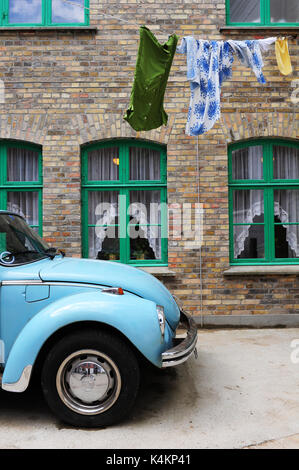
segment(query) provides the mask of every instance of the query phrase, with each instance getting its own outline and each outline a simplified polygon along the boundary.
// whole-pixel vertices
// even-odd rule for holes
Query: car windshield
[[[49,247],[39,236],[20,216],[12,214],[2,213],[0,216],[0,263],[8,266],[11,265],[22,264],[36,261],[49,255]]]

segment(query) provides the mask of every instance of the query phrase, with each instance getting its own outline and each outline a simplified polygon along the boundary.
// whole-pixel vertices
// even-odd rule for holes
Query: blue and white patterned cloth
[[[259,41],[219,41],[197,40],[191,36],[187,36],[182,39],[181,45],[177,49],[177,53],[187,53],[187,78],[190,82],[191,95],[185,134],[194,136],[203,134],[212,128],[216,121],[220,118],[221,112],[220,96],[221,92],[221,86],[224,81],[231,78],[232,74],[232,65],[234,61],[234,53],[237,54],[242,64],[251,67],[260,83],[266,82],[262,72],[263,63]]]

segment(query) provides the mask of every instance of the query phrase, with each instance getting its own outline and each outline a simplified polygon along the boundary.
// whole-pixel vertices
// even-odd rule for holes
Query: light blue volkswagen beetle
[[[154,277],[136,268],[113,262],[66,258],[62,252],[48,246],[20,216],[9,212],[0,211],[0,295],[2,389],[14,392],[24,392],[29,384],[33,369],[41,371],[41,384],[46,401],[52,410],[61,420],[75,426],[97,427],[110,425],[124,418],[132,408],[138,391],[139,382],[140,358],[144,358],[159,368],[177,365],[187,360],[196,349],[197,329],[193,320],[181,311],[168,290]],[[175,339],[176,331],[180,322],[186,326],[187,333],[183,339]]]

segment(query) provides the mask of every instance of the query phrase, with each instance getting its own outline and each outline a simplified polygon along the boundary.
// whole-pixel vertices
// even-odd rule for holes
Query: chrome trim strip
[[[182,339],[180,343],[172,348],[162,353],[162,368],[167,367],[174,366],[182,363],[186,361],[192,354],[195,351],[197,342],[197,327],[195,321],[188,315],[184,312],[181,311],[181,317],[180,319],[181,323],[185,324],[187,328],[187,334],[186,338]]]
[[[17,280],[7,281],[3,280],[1,284],[2,286],[15,285],[41,285],[43,284],[42,281],[36,280]]]
[[[53,281],[30,280],[18,280],[6,281],[8,280],[0,282],[2,286],[14,286],[25,285],[23,286],[32,285],[37,285],[42,286],[46,285],[53,286],[67,286],[84,287],[88,287],[92,288],[101,289],[107,285],[101,285],[86,283],[75,282]]]
[[[1,388],[6,391],[19,393],[24,392],[27,388],[29,384],[30,379],[32,370],[32,365],[27,365],[23,370],[23,371],[20,378],[17,382],[13,383],[3,383],[1,384]]]

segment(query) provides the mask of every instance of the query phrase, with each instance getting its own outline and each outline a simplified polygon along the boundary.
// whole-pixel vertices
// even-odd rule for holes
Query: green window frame
[[[41,237],[42,235],[42,194],[43,186],[42,163],[42,154],[41,147],[25,143],[13,142],[6,143],[6,142],[0,143],[0,210],[9,210],[8,203],[9,193],[36,193],[37,208],[35,208],[38,212],[37,223],[34,224],[30,223],[30,219],[26,219],[30,226],[38,232]],[[37,154],[38,162],[38,170],[37,168],[38,175],[36,180],[32,181],[27,180],[19,181],[9,181],[8,176],[8,153],[9,149],[15,149],[32,150]]]
[[[54,26],[58,27],[85,26],[89,26],[89,0],[84,0],[84,22],[67,22],[55,23],[52,19],[52,0],[41,0],[41,22],[35,23],[15,23],[9,22],[9,14],[10,0],[0,0],[0,27],[25,27],[32,26],[41,27]],[[66,3],[66,5],[71,5],[72,0],[69,0],[70,3]]]
[[[276,220],[275,212],[274,197],[275,191],[294,190],[299,190],[299,179],[274,179],[273,167],[274,158],[273,147],[277,145],[285,147],[289,147],[299,150],[299,142],[280,139],[259,139],[249,141],[232,144],[228,147],[228,176],[229,220],[230,242],[229,241],[230,261],[230,265],[274,265],[299,264],[299,257],[295,258],[276,257],[275,237],[276,229],[293,225],[299,226],[299,221],[287,223]],[[263,192],[264,220],[254,223],[236,223],[234,219],[234,191],[258,190]],[[258,230],[260,225],[264,227],[264,258],[246,258],[236,259],[235,255],[234,236],[234,232],[237,227],[243,226],[245,227],[250,225]],[[235,150],[246,149],[252,146],[257,146],[262,147],[262,155],[261,159],[262,163],[262,178],[258,179],[234,179],[233,168],[233,153]]]
[[[101,225],[89,223],[89,210],[88,203],[89,193],[93,191],[110,191],[117,192],[119,196],[118,217],[118,223],[113,225],[118,227],[119,235],[119,258],[114,261],[136,266],[168,266],[167,255],[168,246],[167,223],[167,159],[166,148],[157,144],[147,142],[132,140],[119,140],[110,140],[88,146],[82,149],[82,167],[81,165],[82,176],[82,255],[85,259],[89,257],[89,229],[100,226]],[[160,223],[156,224],[142,224],[149,226],[155,226],[159,227],[161,238],[161,255],[159,259],[132,259],[130,245],[129,227],[135,225],[130,224],[129,206],[130,204],[130,195],[132,191],[148,191],[160,192],[161,216]],[[91,151],[112,147],[118,149],[119,175],[118,180],[96,181],[88,179],[88,155]],[[149,149],[159,152],[160,156],[159,170],[160,176],[160,180],[130,180],[130,148],[133,147],[143,149]]]
[[[270,4],[271,0],[260,0],[260,22],[235,22],[231,21],[230,8],[230,0],[226,0],[226,23],[229,27],[230,25],[235,26],[250,26],[248,27],[261,26],[273,27],[282,26],[299,26],[299,22],[271,22]]]

